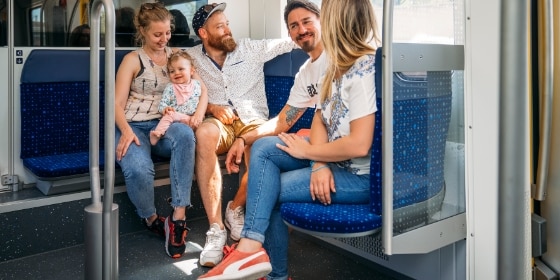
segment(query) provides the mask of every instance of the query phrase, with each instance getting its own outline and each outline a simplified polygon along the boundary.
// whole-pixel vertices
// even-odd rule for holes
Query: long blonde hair
[[[380,43],[380,40],[377,22],[370,0],[323,0],[321,7],[321,15],[320,19],[323,44],[328,58],[328,65],[321,90],[321,100],[322,102],[331,96],[332,88],[332,81],[339,78],[349,69],[350,69],[357,59],[366,54],[374,54]]]

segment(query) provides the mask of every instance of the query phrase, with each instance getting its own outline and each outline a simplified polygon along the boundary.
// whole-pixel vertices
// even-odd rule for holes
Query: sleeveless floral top
[[[159,66],[152,61],[142,48],[136,51],[139,57],[141,65],[141,69],[132,82],[129,95],[125,109],[125,115],[128,122],[137,121],[146,121],[161,118],[161,114],[157,110],[164,90],[166,86],[170,81],[168,74],[167,65]],[[168,58],[172,52],[170,48],[164,49]]]

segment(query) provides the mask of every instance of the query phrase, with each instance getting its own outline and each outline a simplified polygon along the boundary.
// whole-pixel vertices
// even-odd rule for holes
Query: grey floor
[[[204,244],[205,232],[208,226],[205,218],[188,222],[192,230],[187,237],[188,243],[187,252],[181,259],[170,259],[165,252],[163,239],[150,232],[145,230],[122,235],[119,239],[119,279],[195,279],[208,270],[198,264],[199,251]],[[371,263],[335,251],[308,236],[292,231],[290,241],[290,275],[293,280],[306,279],[365,279],[378,280],[409,279]],[[43,280],[58,279],[84,279],[84,269],[85,249],[83,245],[72,247],[3,262],[0,263],[0,279],[39,279]]]

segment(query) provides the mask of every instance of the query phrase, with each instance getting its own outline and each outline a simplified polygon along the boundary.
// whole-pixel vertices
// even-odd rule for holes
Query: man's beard
[[[304,51],[308,53],[312,51],[315,47],[315,39],[311,40],[309,40],[302,43],[301,44],[300,48]],[[314,34],[310,33],[306,33],[299,37],[307,36],[311,35],[310,36],[314,37]]]
[[[223,37],[217,37],[211,36],[208,41],[209,46],[213,47],[214,48],[228,52],[232,52],[237,46],[237,45],[230,33],[229,36],[225,38],[225,34]]]

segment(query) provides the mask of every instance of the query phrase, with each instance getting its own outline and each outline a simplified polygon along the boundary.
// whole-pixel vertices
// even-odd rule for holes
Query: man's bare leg
[[[227,234],[222,220],[221,207],[222,185],[220,169],[216,153],[216,149],[220,134],[218,127],[210,123],[203,123],[196,131],[197,142],[195,164],[198,184],[210,227],[206,234],[206,241],[203,249],[200,255],[199,262],[202,266],[212,267],[218,264],[223,259],[223,248],[226,244]]]
[[[195,163],[197,180],[205,210],[210,224],[217,223],[222,230],[224,227],[222,219],[221,208],[222,181],[218,159],[216,152],[216,148],[219,137],[219,130],[215,125],[208,123],[204,123],[196,130],[196,137],[202,141],[197,141],[196,150],[196,156]]]

